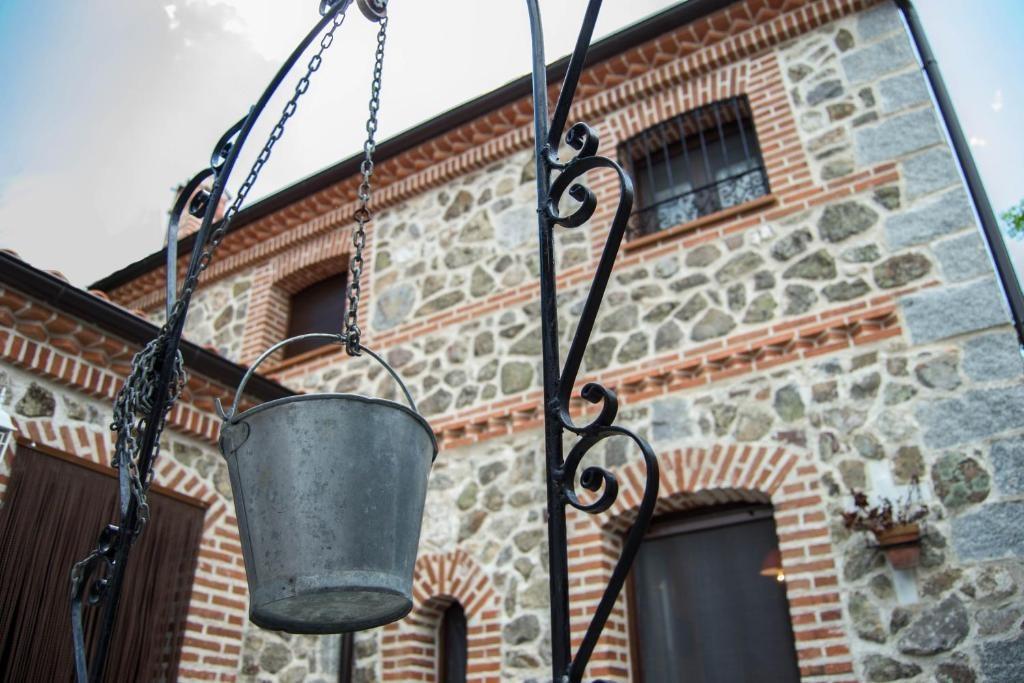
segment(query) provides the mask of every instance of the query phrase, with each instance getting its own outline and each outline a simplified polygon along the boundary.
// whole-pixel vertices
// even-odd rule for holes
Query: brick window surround
[[[741,115],[747,122],[748,146],[755,159],[767,193],[748,201],[690,218],[673,225],[670,221],[652,231],[637,230],[637,219],[647,206],[641,195],[634,203],[634,214],[630,219],[629,238],[623,248],[628,251],[682,234],[694,232],[725,220],[760,215],[774,205],[777,199],[771,192],[788,184],[791,169],[774,154],[780,134],[779,129],[784,123],[777,112],[777,90],[765,83],[776,80],[778,67],[772,56],[759,59],[732,63],[696,77],[684,87],[666,89],[637,100],[608,115],[598,128],[602,145],[617,151],[618,162],[633,172],[642,196],[644,183],[651,181],[644,168],[636,168],[636,160],[630,158],[629,149],[649,131],[655,131],[689,115],[709,111],[718,104],[728,105],[732,102],[742,102]],[[606,183],[610,188],[614,178],[600,178],[593,189],[599,192]]]
[[[849,681],[853,675],[850,641],[843,619],[835,556],[820,488],[820,473],[810,454],[753,446],[732,445],[707,449],[690,448],[662,454],[660,461],[660,488],[656,516],[690,510],[724,502],[769,502],[773,504],[801,679],[807,681]],[[639,507],[645,473],[641,460],[614,470],[620,489],[616,503],[605,515],[593,516],[571,510],[568,519],[570,543],[569,562],[571,604],[575,607],[572,630],[574,648],[579,644],[620,553],[622,541]],[[589,666],[586,677],[628,680],[632,669],[630,626],[625,591],[617,602]]]
[[[277,256],[260,266],[255,273],[246,320],[241,362],[250,363],[272,345],[286,338],[288,331],[290,301],[292,295],[319,281],[346,272],[349,266],[350,230],[340,230],[335,233],[325,235]],[[319,349],[288,360],[298,362],[310,355],[317,355]],[[367,290],[368,269],[365,269],[361,284],[364,294]],[[340,320],[337,329],[323,332],[340,332],[343,326]],[[365,309],[365,295],[359,313],[363,316]],[[280,360],[282,354],[279,350],[271,360]]]
[[[422,554],[416,562],[413,588],[414,608],[406,618],[384,627],[381,647],[382,681],[438,681],[438,633],[445,610],[455,601],[463,605],[467,624],[467,683],[496,683],[500,682],[501,654],[501,630],[500,601],[489,577],[465,551],[458,549],[446,554]]]
[[[746,204],[768,194],[769,187],[748,97],[741,95],[718,100],[676,115],[647,128],[620,144],[618,155],[626,164],[637,190],[636,199],[627,234],[630,239],[642,237]]]

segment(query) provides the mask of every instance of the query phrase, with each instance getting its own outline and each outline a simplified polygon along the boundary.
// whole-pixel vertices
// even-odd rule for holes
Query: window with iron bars
[[[710,104],[684,113],[646,130],[627,141],[620,148],[620,153],[630,166],[636,187],[636,205],[629,226],[628,237],[633,239],[668,229],[769,194],[769,186],[747,98],[739,96]]]

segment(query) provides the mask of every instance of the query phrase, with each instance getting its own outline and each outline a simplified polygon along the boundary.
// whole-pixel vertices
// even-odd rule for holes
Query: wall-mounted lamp
[[[774,577],[780,583],[785,582],[786,578],[782,566],[780,549],[774,548],[767,553],[761,565],[760,574],[763,576]]]

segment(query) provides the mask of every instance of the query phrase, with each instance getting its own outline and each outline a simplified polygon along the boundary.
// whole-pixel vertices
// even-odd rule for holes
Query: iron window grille
[[[625,158],[630,165],[637,192],[637,207],[631,216],[628,235],[632,239],[659,232],[744,203],[768,194],[769,184],[751,115],[749,101],[744,95],[706,105],[666,120],[628,140],[620,148],[620,158]]]

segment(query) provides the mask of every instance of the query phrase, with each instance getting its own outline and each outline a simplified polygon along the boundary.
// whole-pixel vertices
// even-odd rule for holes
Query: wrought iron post
[[[549,121],[547,72],[538,0],[526,0],[531,30],[540,280],[544,404],[545,474],[547,493],[553,683],[579,683],[624,583],[655,509],[659,483],[657,458],[645,440],[614,423],[618,407],[614,392],[597,383],[584,384],[579,395],[600,410],[588,424],[576,424],[570,412],[572,393],[634,202],[632,181],[615,160],[597,154],[599,142],[595,131],[582,122],[565,129],[602,0],[589,2],[552,117]],[[164,422],[185,380],[179,348],[182,331],[199,276],[211,260],[307,87],[353,0],[320,0],[320,20],[290,55],[255,105],[216,142],[210,165],[187,182],[173,210],[167,230],[167,319],[156,338],[133,359],[132,372],[118,396],[113,427],[118,433],[114,465],[119,468],[121,500],[118,523],[103,530],[95,551],[73,567],[71,595],[77,681],[101,681],[129,553],[148,516],[146,496]],[[571,635],[566,514],[567,505],[589,515],[606,511],[617,498],[618,485],[613,473],[595,465],[578,470],[589,449],[613,435],[633,440],[646,464],[646,484],[637,517],[624,540],[622,553],[579,645],[573,652]],[[560,365],[554,244],[554,229],[576,229],[593,217],[598,200],[578,179],[599,168],[616,173],[621,191],[595,275],[565,359]],[[215,224],[214,215],[241,149],[268,102],[303,53],[322,34],[320,46],[224,218]],[[182,284],[177,286],[177,227],[185,210],[202,220]],[[82,615],[85,604],[103,603],[99,639],[93,648],[91,666],[86,660]],[[378,40],[378,73],[387,0],[355,0],[365,17],[383,24]],[[579,204],[570,214],[559,214],[559,202],[566,194]],[[565,131],[565,143],[576,153],[564,162],[556,155]],[[562,450],[565,430],[577,436],[567,456]],[[576,495],[578,485],[592,493],[588,502]],[[212,180],[210,190],[201,189]]]
[[[657,458],[645,440],[614,423],[618,405],[614,392],[594,382],[581,388],[582,399],[601,408],[596,418],[587,424],[577,425],[570,413],[570,405],[578,374],[631,212],[633,199],[632,181],[615,160],[597,155],[599,141],[595,131],[584,123],[574,124],[565,135],[565,143],[576,153],[565,162],[556,156],[589,47],[602,0],[589,2],[550,123],[548,118],[547,79],[541,19],[537,0],[526,0],[531,24],[535,146],[540,273],[544,403],[552,657],[552,680],[556,683],[575,683],[581,681],[591,656],[627,576],[654,512],[659,482]],[[614,435],[633,440],[645,462],[646,476],[644,493],[637,517],[625,538],[621,555],[575,654],[572,648],[568,572],[567,505],[590,515],[604,512],[614,503],[619,489],[613,473],[596,466],[585,467],[579,477],[579,485],[593,493],[595,499],[586,503],[576,495],[577,473],[583,458],[594,445]],[[576,181],[595,169],[613,170],[619,180],[619,198],[599,262],[563,366],[559,364],[557,300],[554,252],[554,229],[576,229],[590,219],[598,206],[594,193]],[[568,215],[559,214],[559,202],[567,194],[580,205]],[[578,437],[566,458],[563,452],[563,433],[567,430]]]

